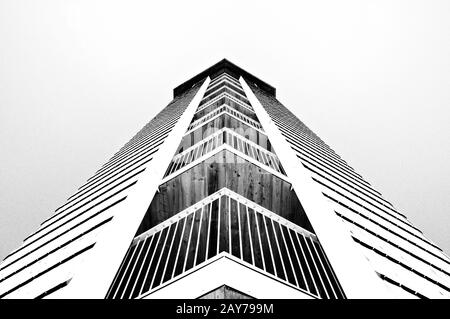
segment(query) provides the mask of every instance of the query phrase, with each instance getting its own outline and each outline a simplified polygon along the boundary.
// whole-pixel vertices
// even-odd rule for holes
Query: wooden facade
[[[291,184],[234,154],[229,151],[224,150],[209,158],[161,185],[153,200],[139,229],[137,235],[147,230],[200,201],[206,197],[225,187],[302,227],[313,232],[312,228],[295,193],[291,188]]]
[[[215,132],[223,128],[228,128],[240,135],[264,148],[269,151],[273,152],[270,142],[267,136],[259,131],[247,125],[226,113],[206,123],[199,128],[183,137],[177,152],[179,153],[206,138]]]

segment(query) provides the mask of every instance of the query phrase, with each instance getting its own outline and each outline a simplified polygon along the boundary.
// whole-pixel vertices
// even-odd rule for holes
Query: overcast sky
[[[449,175],[450,145],[449,141],[450,97],[450,1],[382,1],[203,1],[159,1],[160,7],[153,1],[45,1],[0,0],[0,259],[19,245],[22,239],[30,233],[144,125],[172,99],[172,88],[225,57],[277,88],[278,99],[323,139],[430,238],[450,253]]]

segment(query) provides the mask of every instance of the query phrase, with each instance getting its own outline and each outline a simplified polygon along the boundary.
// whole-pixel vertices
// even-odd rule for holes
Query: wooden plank
[[[224,187],[228,188],[252,201],[310,231],[313,230],[295,193],[291,188],[291,184],[277,177],[255,165],[228,151],[224,150],[165,183],[160,186],[160,192],[156,194],[138,230],[138,234],[160,223],[181,211],[191,206]]]

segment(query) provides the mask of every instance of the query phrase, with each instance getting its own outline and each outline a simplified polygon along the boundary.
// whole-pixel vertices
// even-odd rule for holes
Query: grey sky
[[[276,87],[278,98],[426,234],[448,253],[450,249],[449,181],[450,55],[450,1],[444,1],[279,1],[163,1],[165,6],[156,6],[154,1],[41,1],[0,0],[0,259],[13,249],[146,123],[171,100],[174,87],[223,58],[228,59]]]

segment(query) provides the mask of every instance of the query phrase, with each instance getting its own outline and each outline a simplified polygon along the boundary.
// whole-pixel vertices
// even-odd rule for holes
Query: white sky
[[[375,1],[178,1],[143,1],[45,1],[0,0],[0,257],[18,246],[23,238],[30,233],[145,124],[172,99],[172,88],[225,57],[277,88],[278,98],[372,184],[430,238],[450,253],[449,175],[450,35],[450,1],[379,0]]]

